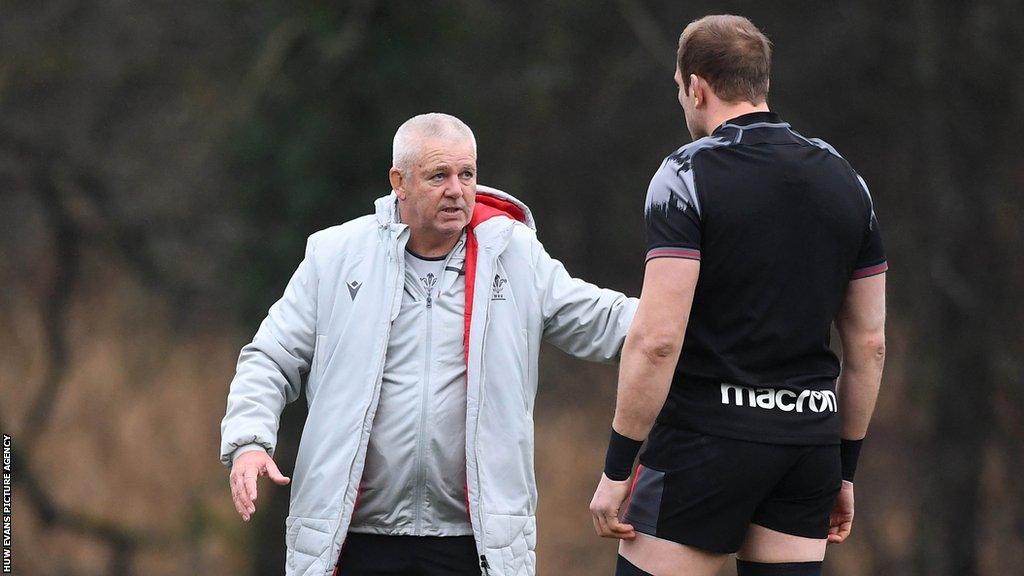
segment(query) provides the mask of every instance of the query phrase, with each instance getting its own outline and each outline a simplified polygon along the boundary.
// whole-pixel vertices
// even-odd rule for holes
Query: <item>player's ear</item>
[[[706,102],[706,93],[704,87],[703,80],[695,74],[691,74],[689,77],[689,83],[691,88],[691,92],[690,96],[693,100],[695,109],[699,107]]]

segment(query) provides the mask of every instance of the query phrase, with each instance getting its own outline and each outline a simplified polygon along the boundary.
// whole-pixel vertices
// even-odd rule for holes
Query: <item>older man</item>
[[[477,185],[476,144],[471,130],[457,118],[430,113],[410,119],[395,133],[390,195],[377,199],[375,213],[311,235],[304,259],[251,342],[242,349],[222,425],[221,461],[232,468],[230,479],[235,506],[246,522],[255,511],[258,476],[266,475],[279,485],[289,483],[273,462],[279,415],[285,404],[295,400],[305,382],[309,411],[296,462],[286,534],[288,575],[329,574],[444,574],[527,575],[535,573],[536,511],[532,418],[540,341],[544,339],[580,358],[608,361],[617,357],[636,306],[636,301],[570,277],[562,265],[548,255],[536,237],[530,209],[509,194]]]

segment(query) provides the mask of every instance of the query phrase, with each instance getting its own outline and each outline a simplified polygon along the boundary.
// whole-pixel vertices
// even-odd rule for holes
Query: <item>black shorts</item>
[[[334,576],[479,576],[481,572],[475,542],[472,536],[431,537],[405,536],[391,536],[355,533],[347,535]]]
[[[643,451],[624,519],[639,532],[716,553],[733,553],[740,548],[751,523],[784,533],[808,538],[823,539],[827,537],[829,525],[828,519],[841,485],[840,451],[838,445],[807,446],[770,444],[730,439],[656,424]]]

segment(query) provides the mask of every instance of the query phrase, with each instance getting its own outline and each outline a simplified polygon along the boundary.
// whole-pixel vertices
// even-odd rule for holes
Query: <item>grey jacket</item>
[[[289,516],[286,521],[287,576],[331,575],[350,523],[379,394],[390,327],[399,309],[403,287],[405,226],[394,222],[395,198],[393,193],[375,201],[376,213],[310,235],[303,260],[254,337],[241,351],[222,423],[221,462],[229,468],[239,454],[260,448],[274,454],[280,415],[285,404],[297,399],[304,384],[309,407],[292,476]],[[479,185],[478,202],[488,196],[513,203],[525,214],[524,224],[509,217],[494,217],[475,226],[478,250],[468,346],[466,424],[466,469],[470,517],[483,571],[489,576],[535,575],[537,489],[534,470],[533,410],[537,383],[539,345],[542,338],[576,357],[600,361],[616,360],[638,301],[571,277],[560,263],[549,256],[537,239],[530,210],[510,195]]]

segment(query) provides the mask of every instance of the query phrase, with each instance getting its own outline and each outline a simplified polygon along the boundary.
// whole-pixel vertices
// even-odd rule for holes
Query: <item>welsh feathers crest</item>
[[[491,300],[504,300],[506,299],[503,292],[504,288],[508,281],[506,278],[502,278],[499,274],[496,274],[492,282],[492,293]]]

